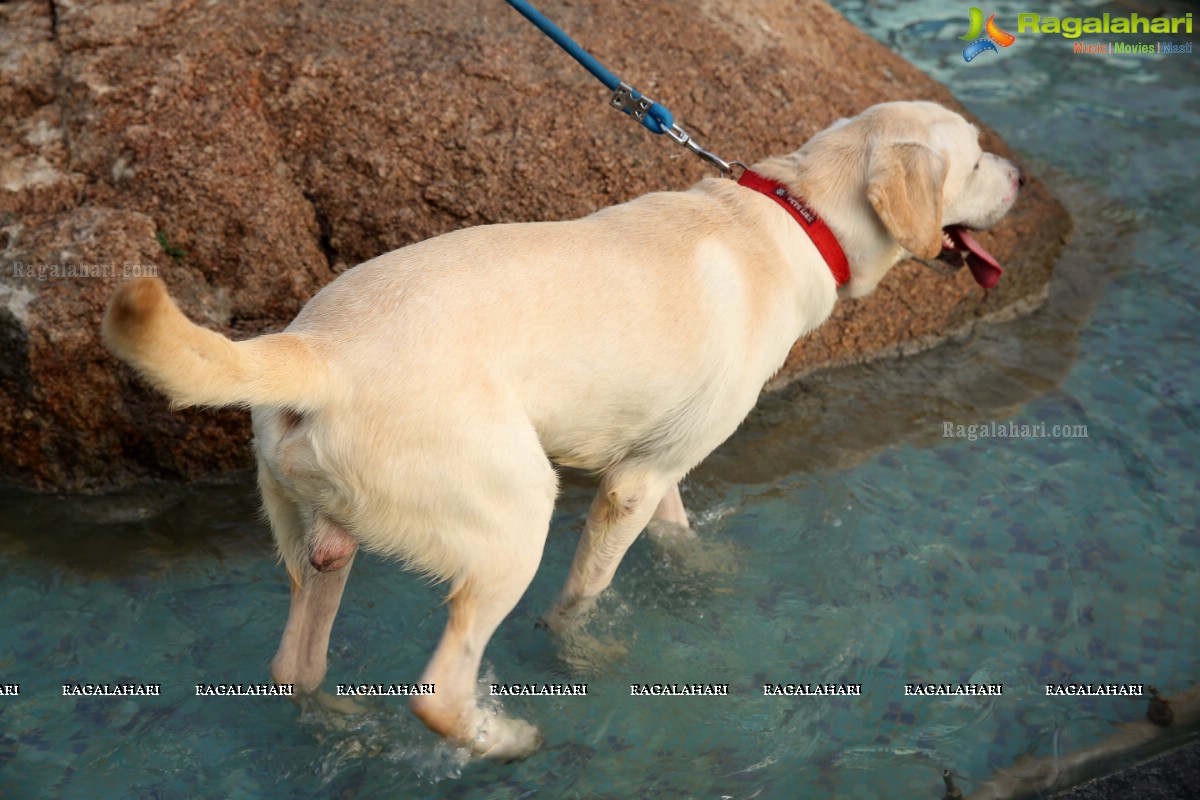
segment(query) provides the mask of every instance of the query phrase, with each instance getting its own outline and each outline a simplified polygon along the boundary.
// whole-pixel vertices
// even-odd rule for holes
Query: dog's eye
[[[981,156],[974,166],[973,170],[978,170],[980,167],[982,160],[982,156]]]

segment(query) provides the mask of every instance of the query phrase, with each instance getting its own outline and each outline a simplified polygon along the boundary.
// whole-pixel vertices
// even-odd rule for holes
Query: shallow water
[[[1199,441],[1196,257],[1200,236],[1196,159],[1200,107],[1195,56],[1081,58],[1049,38],[1024,37],[1013,49],[964,64],[960,54],[966,11],[952,4],[847,0],[836,4],[855,21],[941,79],[1043,175],[1076,216],[1077,230],[1044,310],[919,356],[816,377],[768,399],[741,432],[689,478],[684,495],[718,570],[697,572],[672,562],[642,540],[633,547],[590,629],[625,655],[582,671],[567,666],[549,635],[533,626],[565,575],[590,494],[586,483],[568,474],[539,577],[486,652],[488,674],[506,682],[587,681],[589,697],[506,699],[505,708],[539,723],[550,744],[532,759],[516,765],[465,763],[391,700],[348,722],[300,714],[286,701],[194,697],[194,683],[262,681],[286,616],[289,589],[257,510],[250,483],[103,498],[0,497],[0,566],[3,576],[0,682],[21,684],[20,698],[0,698],[0,796],[21,798],[628,797],[940,797],[942,767],[979,781],[1023,755],[1046,756],[1090,746],[1146,711],[1141,698],[1046,698],[1041,685],[1064,680],[1145,683],[1176,693],[1200,677],[1200,556],[1196,472]],[[445,622],[439,592],[390,564],[359,558],[333,633],[329,682],[415,682]],[[1087,438],[946,440],[942,424],[990,421],[1087,425]],[[63,698],[65,681],[161,682],[161,698]],[[860,682],[861,698],[763,698],[762,682]],[[662,681],[730,683],[725,698],[631,698],[629,684]],[[1001,698],[905,698],[907,681],[1004,683]],[[1002,21],[1025,7],[1000,1],[988,8]]]

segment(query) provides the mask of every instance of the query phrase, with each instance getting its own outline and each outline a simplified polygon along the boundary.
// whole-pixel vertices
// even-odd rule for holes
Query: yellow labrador
[[[236,343],[187,321],[156,279],[137,279],[118,288],[104,317],[104,341],[179,405],[239,405],[251,407],[261,493],[292,584],[291,609],[271,675],[312,695],[320,692],[330,631],[355,551],[363,547],[449,584],[449,624],[420,682],[436,684],[436,693],[412,698],[413,711],[434,731],[491,758],[524,758],[541,744],[537,729],[525,721],[483,712],[475,696],[480,659],[493,632],[522,596],[539,565],[557,490],[555,463],[595,471],[602,477],[569,576],[546,622],[562,631],[608,586],[626,549],[654,516],[688,525],[676,482],[736,429],[796,340],[825,322],[839,296],[864,296],[907,255],[965,260],[983,285],[994,283],[1000,268],[966,230],[992,227],[1012,206],[1023,178],[1016,165],[980,150],[977,130],[959,115],[929,102],[880,104],[815,136],[796,154],[764,160],[751,171],[756,187],[711,177],[685,192],[655,193],[574,221],[493,225],[457,231],[379,257],[342,274],[314,297],[285,332]],[[800,218],[818,215],[828,229],[820,252]]]

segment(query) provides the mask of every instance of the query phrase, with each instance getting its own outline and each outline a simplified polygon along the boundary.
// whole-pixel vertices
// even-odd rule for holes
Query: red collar
[[[738,180],[738,184],[759,192],[775,201],[795,218],[808,235],[826,262],[840,288],[850,280],[850,272],[847,258],[834,234],[817,214],[807,204],[802,198],[792,195],[784,184],[747,169]]]

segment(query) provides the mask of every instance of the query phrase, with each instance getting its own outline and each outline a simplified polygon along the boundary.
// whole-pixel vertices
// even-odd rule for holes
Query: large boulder
[[[159,274],[191,317],[238,339],[280,329],[317,290],[341,271],[372,256],[455,228],[493,222],[576,217],[649,191],[684,188],[712,171],[677,146],[606,108],[607,91],[519,16],[498,0],[364,1],[330,4],[236,0],[216,4],[185,0],[35,2],[0,3],[0,442],[0,481],[44,489],[99,490],[150,479],[190,479],[248,465],[248,415],[234,410],[177,412],[102,348],[97,330],[106,296],[128,275]],[[883,100],[923,98],[957,106],[947,90],[868,38],[821,2],[755,0],[733,4],[620,0],[546,1],[544,10],[630,83],[668,105],[696,139],[725,157],[749,161],[793,149],[830,122]],[[909,263],[894,272],[871,299],[840,303],[830,324],[795,348],[779,381],[818,368],[926,346],[983,318],[1032,307],[1044,296],[1053,262],[1070,225],[1064,212],[1035,179],[1007,222],[984,240],[1009,268],[998,289],[984,293],[965,272],[949,279]],[[1004,145],[989,134],[985,146],[1003,153]]]

